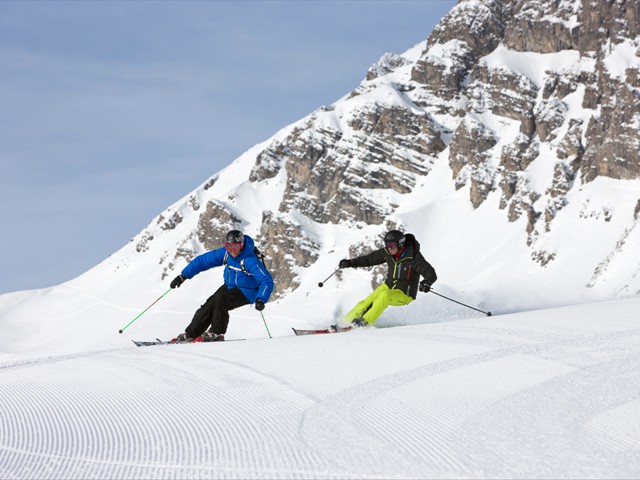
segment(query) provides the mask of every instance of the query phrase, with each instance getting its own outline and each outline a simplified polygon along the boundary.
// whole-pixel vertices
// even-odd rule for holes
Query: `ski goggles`
[[[225,247],[228,252],[239,252],[242,248],[244,243],[240,242],[225,242]]]
[[[399,249],[399,243],[397,242],[385,242],[385,247],[388,249]]]

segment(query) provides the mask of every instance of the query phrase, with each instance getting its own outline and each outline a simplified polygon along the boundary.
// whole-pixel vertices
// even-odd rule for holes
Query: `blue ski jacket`
[[[228,253],[224,247],[199,255],[186,266],[181,273],[189,280],[200,272],[219,266],[225,265],[224,276],[224,281],[228,288],[239,288],[250,303],[254,303],[258,299],[267,302],[274,288],[274,283],[272,277],[263,264],[254,253],[254,241],[249,235],[244,235],[244,245],[238,257],[234,258]]]

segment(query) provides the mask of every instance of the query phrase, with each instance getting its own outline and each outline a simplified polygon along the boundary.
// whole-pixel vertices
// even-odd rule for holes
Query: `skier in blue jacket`
[[[254,251],[254,240],[236,229],[227,233],[225,246],[200,255],[190,262],[170,284],[170,288],[178,288],[185,281],[206,270],[224,265],[224,283],[195,313],[192,321],[185,331],[172,340],[172,342],[195,341],[223,341],[229,321],[229,310],[252,303],[258,311],[262,311],[274,287],[272,277]]]

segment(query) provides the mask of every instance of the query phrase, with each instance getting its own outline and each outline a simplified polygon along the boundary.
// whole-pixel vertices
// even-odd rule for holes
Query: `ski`
[[[158,341],[142,341],[132,340],[132,341],[136,346],[141,347],[146,346],[159,345],[164,343],[166,342]]]
[[[198,339],[179,342],[164,341],[156,338],[156,341],[143,341],[131,340],[136,346],[141,347],[159,345],[174,345],[179,344],[200,343],[217,343],[215,342],[201,342],[203,341]],[[241,338],[239,339],[231,339],[222,341],[222,342],[239,341],[246,340]]]
[[[195,341],[177,342],[165,341],[158,339],[154,340],[156,341],[142,341],[132,340],[132,341],[136,346],[141,347],[145,346],[162,345],[178,344],[191,343],[195,343]]]
[[[351,330],[355,327],[350,326],[346,327],[338,327],[337,325],[333,325],[326,329],[300,329],[292,328],[296,336],[309,335],[326,334],[339,333]]]

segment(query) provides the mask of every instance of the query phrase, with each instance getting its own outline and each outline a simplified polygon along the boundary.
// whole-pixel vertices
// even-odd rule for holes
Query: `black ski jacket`
[[[386,262],[389,268],[385,282],[390,289],[399,289],[414,299],[416,298],[419,286],[420,276],[423,276],[431,286],[436,281],[437,277],[435,270],[425,259],[420,252],[420,245],[413,234],[405,234],[407,248],[400,259],[396,260],[393,255],[391,255],[385,247],[366,255],[349,260],[350,267],[368,267],[382,264]]]

